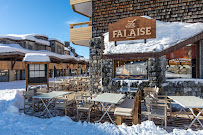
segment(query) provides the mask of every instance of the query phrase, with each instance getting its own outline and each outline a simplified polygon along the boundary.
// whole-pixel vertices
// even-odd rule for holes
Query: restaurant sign
[[[112,24],[109,24],[109,41],[119,41],[130,40],[145,39],[156,38],[156,19],[149,19],[142,17],[138,17],[139,16],[135,17],[130,17],[122,19]]]

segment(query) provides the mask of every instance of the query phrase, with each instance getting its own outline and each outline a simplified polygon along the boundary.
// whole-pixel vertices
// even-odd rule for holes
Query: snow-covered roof
[[[49,56],[50,57],[54,57],[58,59],[64,60],[68,60],[83,61],[88,61],[85,59],[86,60],[76,58],[76,57],[69,55],[63,55],[52,52],[45,50],[39,50],[37,51],[33,50],[29,50],[24,48],[17,44],[0,44],[0,53],[16,53],[14,52],[26,54],[28,53],[32,53],[45,54]]]
[[[64,45],[65,44],[61,41],[55,38],[49,38],[50,41],[56,41]]]
[[[73,52],[70,52],[71,57],[72,56],[75,56]]]
[[[69,51],[70,51],[70,48],[66,47],[64,47],[64,50]]]
[[[36,36],[50,38],[46,35],[42,34],[32,34],[30,35]]]
[[[79,61],[85,61],[87,60],[83,57],[77,57],[75,58]]]
[[[117,41],[116,44],[117,44],[115,47],[115,42],[109,42],[109,33],[105,33],[104,36],[104,43],[105,47],[104,54],[113,54],[132,53],[147,53],[160,52],[169,48],[185,40],[198,34],[203,32],[203,23],[191,23],[171,22],[164,22],[156,20],[156,39],[147,39],[147,43],[144,43],[144,40],[140,40],[122,41]]]
[[[2,35],[0,35],[0,39],[5,38],[13,40],[28,40],[33,41],[40,44],[50,46],[50,42],[45,40],[35,38],[34,36],[43,36],[47,37],[47,36],[39,34],[27,34],[19,35],[13,34],[9,34],[4,36]]]
[[[23,61],[28,62],[50,62],[50,59],[48,55],[47,54],[33,53],[27,53],[24,58]]]

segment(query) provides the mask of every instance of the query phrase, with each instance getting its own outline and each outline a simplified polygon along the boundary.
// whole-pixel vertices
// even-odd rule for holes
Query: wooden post
[[[116,116],[116,123],[117,125],[121,125],[122,121],[122,118],[120,116]]]
[[[26,91],[28,91],[28,65],[29,64],[25,63],[25,73],[26,85]]]
[[[49,63],[47,63],[47,89],[49,92]]]

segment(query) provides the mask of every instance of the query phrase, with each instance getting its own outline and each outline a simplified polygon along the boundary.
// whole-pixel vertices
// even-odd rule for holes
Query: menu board
[[[47,69],[48,71],[47,66],[47,64],[29,64],[28,67],[28,83],[32,84],[47,83],[47,79],[48,81],[47,76],[48,78],[47,73]]]
[[[29,66],[29,70],[30,78],[43,77],[45,77],[45,65],[43,64],[30,64]]]

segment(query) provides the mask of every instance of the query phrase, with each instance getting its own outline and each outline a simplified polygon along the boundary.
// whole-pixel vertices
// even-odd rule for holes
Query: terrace
[[[92,36],[92,26],[91,21],[87,21],[89,22],[84,22],[80,23],[70,24],[70,41],[74,44],[84,46],[89,46],[89,40]]]

